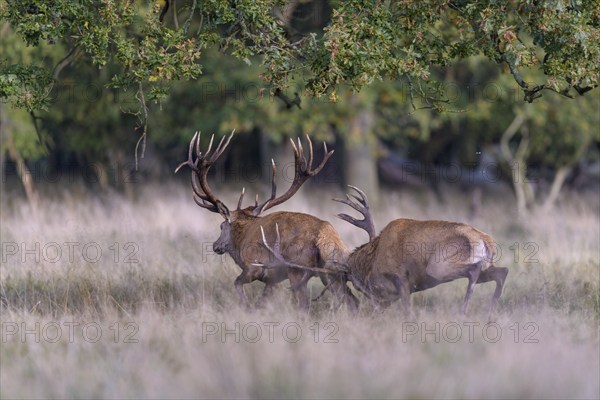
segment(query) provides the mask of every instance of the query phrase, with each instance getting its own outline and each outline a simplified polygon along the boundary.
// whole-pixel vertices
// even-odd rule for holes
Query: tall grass
[[[193,205],[186,188],[174,187],[144,189],[136,202],[115,196],[101,199],[67,195],[46,201],[35,215],[24,204],[3,199],[1,220],[2,264],[0,271],[1,330],[0,364],[0,397],[5,398],[244,398],[253,397],[280,398],[600,398],[599,332],[600,222],[598,197],[568,196],[550,212],[516,218],[509,193],[505,198],[484,198],[481,216],[469,221],[464,197],[451,195],[444,204],[407,194],[386,193],[374,216],[378,230],[393,218],[445,219],[465,221],[495,236],[503,254],[498,264],[510,268],[496,323],[487,326],[486,309],[495,285],[477,285],[468,318],[459,318],[458,310],[467,282],[452,282],[412,296],[417,320],[405,320],[399,303],[380,313],[362,296],[360,314],[354,318],[343,309],[336,309],[328,296],[312,304],[308,316],[291,307],[289,283],[283,282],[271,302],[261,310],[247,310],[238,304],[233,282],[240,270],[229,257],[211,254],[211,243],[218,237],[219,217]],[[296,197],[281,208],[312,213],[332,222],[349,245],[356,246],[367,240],[365,233],[333,217],[339,205],[328,200],[330,192],[306,198]],[[257,299],[263,285],[256,282],[246,289],[251,298]],[[323,286],[314,278],[309,285],[314,298]],[[228,194],[228,204],[234,204],[234,193]]]

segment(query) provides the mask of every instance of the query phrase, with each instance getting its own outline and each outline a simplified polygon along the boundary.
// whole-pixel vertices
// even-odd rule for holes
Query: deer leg
[[[310,304],[306,282],[302,283],[305,279],[305,271],[292,271],[291,269],[288,273],[288,277],[290,281],[292,289],[294,301],[300,309],[306,312],[309,310],[309,304]]]
[[[344,301],[346,305],[352,316],[356,316],[358,314],[359,308],[359,301],[346,284],[347,283],[343,282],[344,297]]]
[[[272,296],[275,287],[278,282],[272,281],[273,280],[269,280],[265,281],[265,286],[261,295],[257,301],[256,304],[257,307],[264,307],[269,298]]]
[[[413,311],[412,306],[410,294],[409,284],[407,280],[402,280],[400,287],[399,293],[402,304],[404,309],[405,317],[406,317],[412,320],[416,320],[416,316]]]
[[[353,294],[349,287],[348,288],[345,278],[328,276],[325,274],[319,274],[321,280],[325,286],[323,290],[313,301],[319,299],[328,289],[332,292],[336,299],[337,303],[334,307],[334,309],[339,308],[342,304],[346,304],[347,308],[353,316],[358,314],[359,301]]]
[[[388,300],[378,299],[374,299],[372,300],[373,310],[373,314],[381,314],[388,308],[389,308],[392,303],[392,302]]]
[[[264,273],[261,277],[260,280],[266,284],[261,295],[257,301],[256,304],[257,307],[263,307],[268,300],[274,292],[276,285],[287,278],[287,274],[268,274]]]
[[[460,312],[461,315],[466,315],[467,307],[474,288],[478,281],[481,271],[483,265],[481,262],[472,265],[467,272],[466,276],[469,281],[466,294]]]
[[[306,286],[308,282],[313,275],[310,271],[305,271],[303,276],[302,278],[297,284],[292,286],[291,288],[293,291],[296,290],[300,289],[302,287]]]
[[[478,279],[477,283],[483,283],[491,281],[496,281],[496,288],[491,301],[490,305],[489,314],[489,318],[491,318],[495,311],[498,303],[499,297],[501,296],[505,280],[508,273],[508,268],[502,267],[496,267],[492,265],[487,269],[481,272]]]
[[[234,285],[239,297],[240,303],[241,305],[246,307],[250,306],[250,302],[245,293],[243,287],[244,284],[252,282],[254,280],[245,270],[234,280]]]
[[[384,276],[393,283],[398,297],[401,301],[405,317],[412,319],[415,319],[415,316],[413,312],[411,303],[410,294],[409,284],[407,279],[403,279],[397,274],[384,273]]]

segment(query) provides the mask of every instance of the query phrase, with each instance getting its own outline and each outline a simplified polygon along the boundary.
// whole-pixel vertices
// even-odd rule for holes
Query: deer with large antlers
[[[363,219],[357,219],[346,214],[338,214],[338,217],[366,231],[369,236],[369,242],[355,249],[349,256],[345,264],[345,270],[328,270],[328,272],[341,274],[359,290],[379,306],[384,307],[399,299],[404,303],[406,311],[410,312],[410,294],[461,278],[468,278],[468,286],[460,311],[465,315],[475,284],[491,281],[496,281],[496,288],[491,301],[489,312],[490,318],[495,310],[508,272],[507,268],[495,266],[496,245],[493,237],[466,224],[443,221],[422,221],[410,219],[398,219],[390,222],[377,237],[366,196],[360,189],[350,186],[358,195],[347,195],[345,200],[333,199],[351,207],[363,215]],[[280,235],[278,231],[274,244],[270,245],[264,236],[262,245],[269,250],[278,261],[278,265],[287,263],[288,267],[303,269],[302,265],[288,261],[279,250]]]
[[[180,164],[174,172],[185,166],[191,168],[191,183],[194,200],[198,206],[219,214],[224,218],[219,238],[213,243],[213,250],[218,254],[228,253],[242,270],[234,284],[240,300],[245,305],[250,304],[242,286],[257,280],[264,282],[265,286],[259,301],[260,305],[271,295],[276,284],[286,279],[290,280],[295,300],[302,309],[308,309],[309,301],[306,284],[312,275],[319,275],[322,281],[341,299],[345,301],[351,310],[357,310],[358,301],[351,293],[345,281],[336,276],[319,272],[334,268],[337,262],[346,258],[349,251],[331,224],[311,215],[295,212],[277,212],[263,216],[262,213],[290,199],[307,180],[319,173],[333,153],[324,143],[324,159],[313,169],[313,152],[312,143],[307,134],[308,146],[308,161],[299,138],[297,145],[291,140],[295,162],[295,175],[290,187],[285,193],[277,197],[276,178],[276,164],[272,160],[272,177],[271,196],[263,202],[259,203],[257,194],[254,206],[242,207],[245,190],[242,190],[236,209],[231,211],[223,202],[218,199],[209,185],[207,175],[211,167],[224,152],[228,146],[234,134],[222,138],[214,153],[211,152],[214,135],[210,140],[207,151],[202,153],[200,147],[200,136],[198,131],[190,142],[187,161]],[[286,235],[281,247],[286,260],[293,260],[314,270],[292,268],[283,264],[280,269],[272,263],[272,256],[259,243],[261,236],[261,225],[274,232],[276,224]],[[266,268],[264,264],[269,264],[272,268]]]

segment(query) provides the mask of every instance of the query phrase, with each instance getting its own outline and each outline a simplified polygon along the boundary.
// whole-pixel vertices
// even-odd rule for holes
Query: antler
[[[299,137],[297,146],[291,138],[290,141],[293,147],[295,162],[295,174],[294,179],[290,187],[283,195],[276,197],[276,184],[275,180],[276,174],[276,165],[272,159],[272,188],[270,198],[259,204],[257,196],[253,213],[257,216],[269,209],[286,201],[294,195],[307,180],[320,172],[328,160],[334,152],[334,150],[328,151],[326,143],[324,143],[324,151],[325,155],[322,161],[316,168],[312,169],[313,155],[313,150],[311,138],[306,134],[309,145],[309,150],[308,161],[304,156],[304,151]],[[240,196],[240,203],[243,196]]]
[[[364,219],[360,220],[343,213],[337,214],[338,217],[366,231],[369,235],[369,241],[373,240],[376,237],[375,230],[366,195],[363,191],[352,185],[347,185],[352,189],[356,191],[360,197],[353,194],[346,194],[346,199],[332,199],[335,201],[348,205],[363,215]]]
[[[235,130],[228,136],[224,136],[219,143],[215,151],[211,154],[214,135],[212,135],[209,143],[208,148],[203,155],[200,149],[200,132],[196,132],[190,142],[188,153],[188,159],[180,164],[175,170],[175,174],[184,166],[188,166],[192,169],[191,176],[191,181],[193,192],[194,200],[196,204],[213,212],[219,213],[226,217],[229,211],[225,205],[217,198],[208,184],[207,177],[208,172],[211,167],[227,148],[235,132]]]
[[[310,267],[299,264],[293,263],[285,259],[280,250],[281,240],[278,224],[276,222],[276,240],[271,247],[267,242],[263,226],[261,225],[262,242],[258,242],[274,256],[274,260],[267,263],[253,263],[252,265],[266,268],[287,267],[297,268],[320,273],[339,274],[347,272],[343,270],[336,270],[325,268],[318,268]]]

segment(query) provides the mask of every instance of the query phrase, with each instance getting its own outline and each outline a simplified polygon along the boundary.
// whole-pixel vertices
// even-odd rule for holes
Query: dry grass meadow
[[[584,196],[568,195],[550,212],[516,218],[511,195],[485,197],[481,215],[471,222],[468,218],[468,202],[457,193],[443,205],[422,194],[386,193],[375,215],[379,231],[392,218],[446,219],[468,222],[496,237],[503,254],[498,264],[510,268],[496,323],[487,325],[487,306],[495,284],[477,285],[468,317],[462,318],[457,314],[466,286],[465,279],[412,295],[417,320],[405,321],[399,304],[374,315],[371,304],[362,297],[359,316],[353,317],[343,309],[334,310],[329,295],[314,303],[308,315],[299,314],[290,304],[289,283],[283,281],[269,306],[252,312],[239,306],[232,282],[240,271],[229,257],[210,254],[211,244],[218,236],[219,216],[196,207],[186,186],[144,188],[135,202],[115,196],[97,198],[72,194],[44,202],[40,212],[33,214],[20,198],[2,195],[0,295],[1,305],[0,398],[369,398],[516,398],[596,399],[600,397],[599,324],[600,222],[598,193]],[[365,233],[333,217],[337,207],[330,193],[318,193],[306,201],[298,196],[278,209],[305,211],[331,221],[351,247],[366,241]],[[263,285],[255,282],[246,289],[255,300]],[[309,282],[313,298],[322,286],[315,278]],[[230,193],[228,204],[235,204],[235,193]]]

